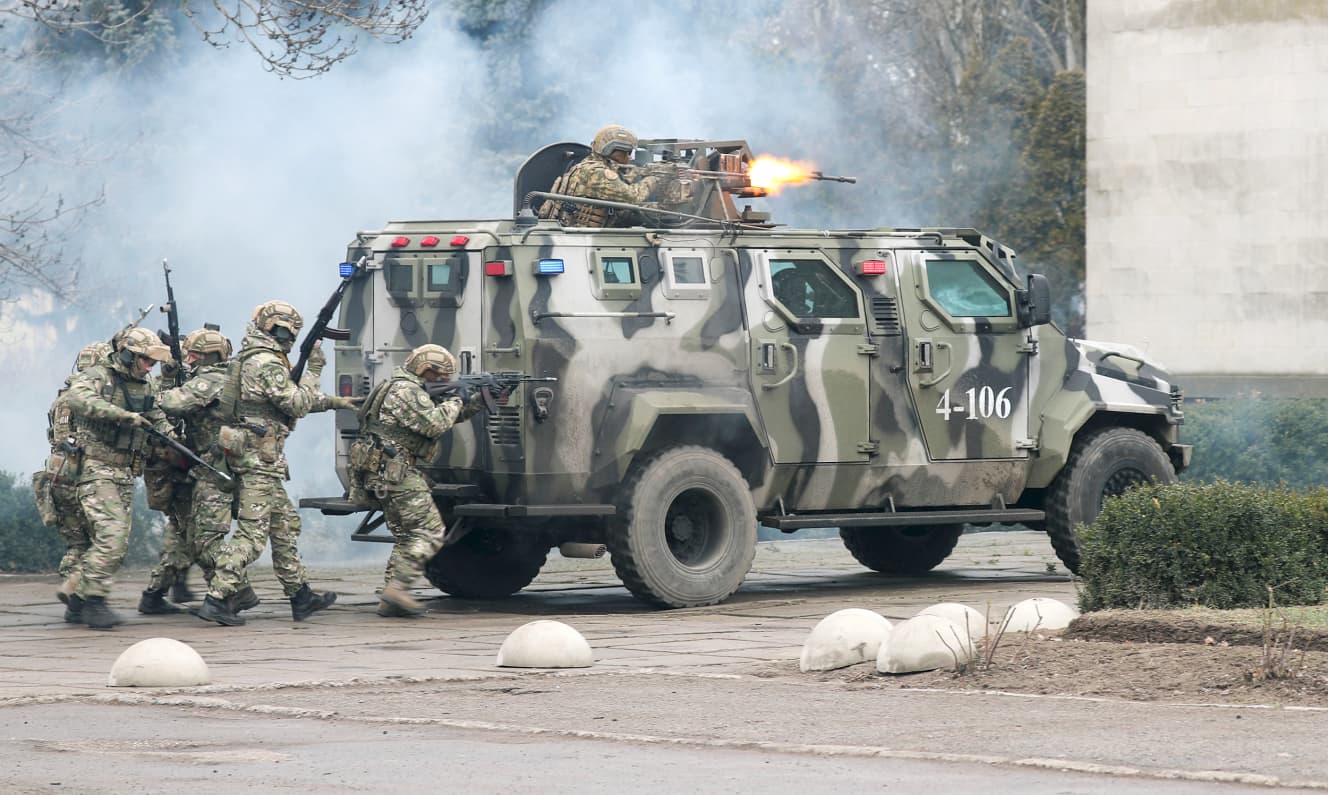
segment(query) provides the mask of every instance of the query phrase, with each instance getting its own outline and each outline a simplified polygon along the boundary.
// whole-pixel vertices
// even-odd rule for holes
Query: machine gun
[[[149,425],[144,425],[143,429],[148,435],[167,448],[185,459],[192,465],[201,466],[219,478],[225,483],[229,483],[232,479],[230,475],[209,464],[201,458],[192,450],[170,436]],[[180,468],[187,469],[187,466]]]
[[[338,308],[346,290],[355,277],[363,271],[368,256],[364,255],[347,272],[343,263],[342,280],[319,312],[316,319],[301,342],[299,359],[291,371],[291,377],[298,384],[316,343],[322,339],[329,339],[343,341],[350,339],[350,330],[328,326]]]
[[[174,383],[177,388],[184,384],[184,361],[180,345],[181,337],[178,310],[170,279],[170,270],[167,260],[163,258],[162,265],[165,279],[167,302],[159,308],[161,312],[166,313],[168,321],[168,335],[158,334],[168,346],[174,360]]]
[[[486,411],[492,413],[498,410],[497,400],[506,398],[520,383],[537,382],[556,382],[558,378],[531,376],[518,371],[500,371],[496,372],[455,376],[451,381],[425,384],[426,390],[435,401],[456,397],[460,398],[463,402],[468,402],[477,391],[481,397]]]

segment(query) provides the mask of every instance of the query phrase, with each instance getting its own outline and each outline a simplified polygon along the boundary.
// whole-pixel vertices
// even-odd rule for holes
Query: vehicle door
[[[925,251],[899,251],[901,260],[909,263],[905,272],[918,301],[905,320],[909,343],[909,382],[931,460],[1026,458],[1032,445],[1028,438],[1028,358],[1035,351],[1017,324],[1015,287],[988,261],[977,252]]]
[[[865,346],[865,317],[861,291],[817,249],[745,249],[739,252],[748,273],[744,295],[750,327],[751,387],[776,464],[866,462],[874,450],[869,423],[870,346]]]

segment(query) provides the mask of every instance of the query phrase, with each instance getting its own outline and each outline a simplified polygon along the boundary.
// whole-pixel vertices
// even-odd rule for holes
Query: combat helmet
[[[182,348],[185,353],[197,354],[201,359],[214,354],[216,363],[230,358],[233,349],[230,340],[218,331],[210,328],[201,328],[190,333],[184,338]]]
[[[590,149],[595,153],[607,157],[615,151],[623,151],[631,155],[637,147],[638,138],[632,131],[620,125],[609,125],[600,129],[593,138]]]
[[[151,358],[160,362],[168,362],[172,360],[170,349],[163,344],[155,333],[145,328],[136,326],[124,332],[119,341],[119,348],[121,352],[128,351],[134,354]]]
[[[290,333],[292,338],[299,332],[303,324],[302,316],[294,306],[284,301],[274,300],[261,304],[255,308],[252,318],[253,324],[262,332],[275,336],[274,329],[278,327],[286,328]]]
[[[409,372],[418,376],[430,369],[439,369],[449,380],[456,370],[456,362],[454,356],[445,348],[436,344],[424,344],[414,349],[406,359],[403,366]]]
[[[110,343],[103,341],[97,341],[86,346],[80,350],[76,357],[74,368],[74,372],[81,372],[105,358],[112,350]]]

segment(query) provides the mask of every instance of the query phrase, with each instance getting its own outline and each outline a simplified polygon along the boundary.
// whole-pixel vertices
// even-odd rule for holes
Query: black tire
[[[722,454],[701,446],[681,446],[663,450],[635,466],[623,486],[618,513],[611,523],[606,542],[616,572],[632,595],[650,604],[670,608],[701,606],[721,602],[735,592],[749,571],[755,552],[757,521],[749,487],[736,467]]]
[[[1101,511],[1104,498],[1122,493],[1131,486],[1151,482],[1167,484],[1177,480],[1173,465],[1159,444],[1145,433],[1132,428],[1110,427],[1092,431],[1076,439],[1067,462],[1048,490],[1045,503],[1047,517],[1046,529],[1057,556],[1068,569],[1077,574],[1080,566],[1080,549],[1076,528],[1093,521]]]
[[[936,525],[930,526],[840,528],[840,536],[847,550],[864,566],[880,573],[892,575],[921,575],[936,567],[950,555],[963,531],[963,525]]]
[[[478,526],[453,544],[443,547],[425,566],[425,577],[438,589],[456,598],[490,599],[503,598],[519,591],[534,580],[547,557],[548,547],[541,540],[510,531]]]

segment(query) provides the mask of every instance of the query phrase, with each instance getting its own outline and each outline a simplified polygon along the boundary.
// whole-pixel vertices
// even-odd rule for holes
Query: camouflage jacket
[[[295,383],[290,376],[291,365],[285,353],[275,339],[250,324],[238,353],[229,366],[235,369],[230,377],[238,383],[234,399],[222,399],[223,424],[240,428],[250,437],[242,453],[231,457],[230,464],[237,471],[252,471],[283,477],[289,476],[283,445],[297,420],[311,413],[330,410],[330,396],[320,393],[316,388],[324,363],[323,357],[311,357],[300,384]]]
[[[129,468],[136,474],[140,472],[148,444],[147,433],[133,425],[131,414],[144,414],[160,432],[168,433],[171,429],[166,417],[156,405],[157,390],[154,381],[134,378],[115,358],[109,356],[102,361],[71,377],[69,389],[61,399],[69,409],[74,437],[85,453],[86,461],[104,464],[115,469]]]
[[[48,410],[48,440],[53,450],[65,439],[73,435],[72,417],[66,398],[70,384],[74,376],[72,375],[66,378],[55,399]]]
[[[659,180],[655,174],[637,178],[639,169],[627,167],[631,178],[624,177],[624,168],[605,157],[592,153],[573,166],[564,178],[562,191],[568,195],[638,204],[644,204]],[[566,207],[558,219],[563,225],[600,227],[614,225],[614,218],[621,215],[606,208],[575,204],[569,212]]]
[[[455,423],[469,418],[479,410],[480,404],[474,400],[467,404],[455,396],[436,404],[427,392],[421,378],[399,367],[394,370],[390,380],[381,385],[366,401],[361,420],[363,431],[408,452],[414,461],[431,462],[436,454],[438,441]]]
[[[186,442],[204,458],[214,455],[218,432],[223,422],[218,408],[221,394],[228,380],[228,364],[224,362],[196,369],[183,386],[161,391],[159,398],[159,404],[165,414],[185,420]]]

